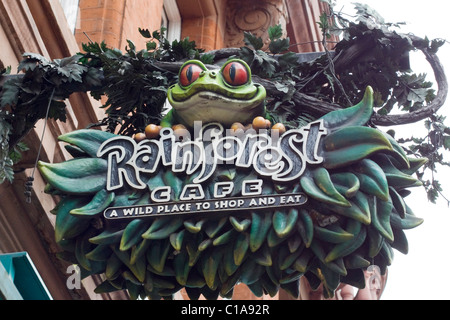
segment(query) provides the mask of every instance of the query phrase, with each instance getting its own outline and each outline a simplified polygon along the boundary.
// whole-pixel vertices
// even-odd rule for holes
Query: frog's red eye
[[[223,76],[226,82],[230,85],[235,86],[239,86],[244,84],[248,82],[249,78],[249,73],[247,69],[242,63],[234,61],[232,61],[225,66],[222,71]]]
[[[200,74],[203,70],[199,65],[192,63],[184,66],[181,71],[179,77],[180,84],[185,87],[188,86],[194,82],[198,79]]]

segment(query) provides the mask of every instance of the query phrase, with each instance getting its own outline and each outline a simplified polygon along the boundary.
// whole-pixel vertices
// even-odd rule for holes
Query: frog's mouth
[[[242,122],[251,121],[254,116],[262,114],[264,107],[264,101],[266,94],[264,87],[256,85],[257,89],[252,97],[240,98],[235,96],[231,97],[215,91],[205,90],[198,91],[183,100],[176,100],[171,96],[169,90],[169,100],[171,104],[176,111],[178,117],[182,119],[184,122],[189,124],[199,120],[206,122],[211,122],[216,121],[225,124],[232,124],[233,122],[240,121]]]
[[[263,102],[266,95],[265,88],[258,84],[254,84],[256,90],[250,94],[247,92],[244,94],[240,94],[236,92],[233,92],[233,96],[229,96],[229,92],[220,90],[208,90],[208,88],[199,88],[190,94],[181,96],[177,95],[173,95],[171,91],[168,92],[170,101],[173,107],[178,111],[184,110],[197,107],[205,107],[209,105],[212,108],[219,108],[223,107],[229,110],[245,108],[246,109],[250,109],[257,106]]]
[[[218,109],[224,109],[236,111],[239,110],[249,110],[254,108],[261,104],[263,100],[257,99],[240,99],[233,97],[229,97],[218,93],[207,91],[200,91],[184,101],[180,101],[178,105],[173,107],[179,112],[192,108],[198,108],[205,109],[203,108]]]

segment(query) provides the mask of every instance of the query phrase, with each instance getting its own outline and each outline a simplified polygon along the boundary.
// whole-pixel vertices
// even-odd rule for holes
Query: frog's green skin
[[[265,109],[264,102],[266,95],[266,91],[264,87],[251,81],[251,71],[247,64],[241,60],[236,59],[227,61],[221,69],[213,70],[208,70],[199,60],[192,60],[188,61],[180,68],[180,72],[187,64],[192,63],[196,64],[203,69],[196,81],[186,87],[182,87],[179,82],[169,88],[167,96],[172,108],[160,123],[162,127],[170,127],[175,124],[181,123],[187,127],[193,127],[195,121],[202,121],[203,124],[211,122],[218,122],[224,125],[230,125],[235,122],[250,123],[254,117],[265,114]],[[224,79],[222,72],[225,66],[232,61],[238,61],[246,67],[248,72],[248,82],[239,86],[231,86]]]

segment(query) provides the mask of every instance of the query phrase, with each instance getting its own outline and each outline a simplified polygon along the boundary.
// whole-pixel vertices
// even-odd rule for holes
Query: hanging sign
[[[145,139],[120,136],[98,130],[79,130],[59,136],[74,159],[59,163],[39,163],[40,172],[48,183],[46,191],[61,198],[56,208],[55,237],[64,252],[88,274],[104,274],[105,281],[97,287],[96,292],[127,289],[132,298],[169,299],[182,288],[193,300],[203,295],[206,299],[230,298],[237,283],[245,283],[255,295],[276,295],[281,288],[297,298],[300,278],[305,276],[311,284],[324,284],[324,292],[331,297],[342,282],[360,287],[365,284],[364,271],[373,261],[384,275],[392,259],[392,248],[407,253],[407,243],[403,230],[418,226],[423,220],[414,216],[404,200],[408,188],[421,184],[413,175],[427,160],[409,157],[394,138],[368,124],[373,112],[373,90],[368,86],[360,103],[329,113],[302,127],[282,131],[283,124],[266,127],[265,88],[252,82],[250,69],[244,61],[232,58],[219,69],[209,70],[199,61],[187,61],[180,69],[178,83],[169,88],[167,96],[172,108],[159,124],[161,128]],[[181,136],[179,123],[186,131]]]
[[[168,167],[173,173],[193,175],[192,183],[185,185],[181,191],[178,202],[171,202],[172,186],[159,186],[149,192],[152,205],[107,209],[104,214],[105,218],[110,219],[157,216],[171,214],[192,214],[264,208],[272,208],[301,205],[306,202],[306,196],[303,192],[289,195],[262,195],[263,178],[270,179],[275,182],[291,182],[297,180],[303,173],[307,164],[319,164],[324,160],[317,154],[320,138],[327,133],[321,120],[301,128],[287,131],[280,137],[277,131],[262,130],[258,133],[253,129],[239,135],[228,130],[228,135],[223,135],[224,131],[222,125],[215,123],[202,127],[200,122],[196,122],[194,127],[202,129],[194,131],[194,140],[177,141],[172,129],[168,128],[162,129],[159,140],[145,140],[138,143],[130,137],[114,137],[103,142],[97,152],[97,156],[107,159],[106,191],[112,191],[125,187],[141,190],[148,188],[144,177],[153,174],[162,166]],[[237,187],[233,181],[213,183],[211,199],[207,200],[202,183],[209,180],[221,164],[238,169],[250,169],[262,178],[242,181]],[[230,197],[235,188],[240,190],[242,197]]]

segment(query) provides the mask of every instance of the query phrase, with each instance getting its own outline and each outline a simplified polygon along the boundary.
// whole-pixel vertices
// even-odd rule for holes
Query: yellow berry
[[[174,131],[180,129],[186,129],[186,127],[182,124],[176,124],[172,126],[172,128]]]
[[[145,139],[146,137],[145,133],[141,132],[137,133],[136,133],[134,137],[135,141],[139,142]]]
[[[190,138],[190,134],[189,132],[185,126],[181,124],[177,124],[172,126],[174,137],[175,135],[176,140],[181,141],[189,140]]]
[[[278,130],[278,131],[280,135],[286,132],[286,127],[281,123],[277,123],[272,126],[272,130]]]
[[[245,131],[243,130],[245,129],[243,124],[239,122],[236,122],[232,124],[230,128],[233,132],[235,132],[239,130]]]
[[[270,126],[270,121],[266,120],[264,117],[260,116],[256,117],[255,117],[252,123],[253,127],[255,130],[262,129],[268,129]]]
[[[152,139],[158,137],[161,129],[161,126],[153,124],[150,124],[145,127],[145,134],[148,139]]]

